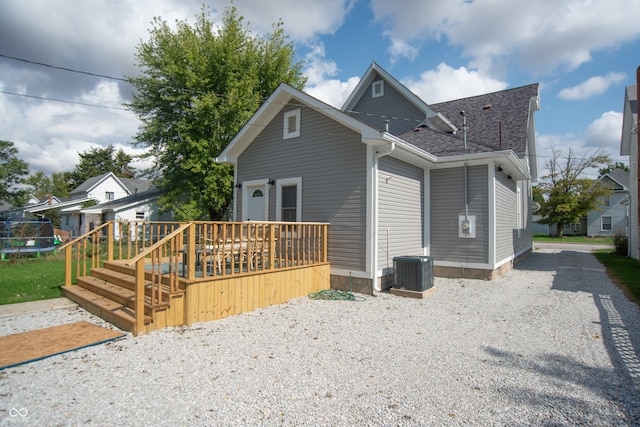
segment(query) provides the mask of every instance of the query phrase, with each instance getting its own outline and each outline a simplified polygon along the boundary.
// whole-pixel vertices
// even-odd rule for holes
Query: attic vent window
[[[284,121],[283,138],[288,139],[298,137],[300,136],[300,108],[295,110],[289,111],[284,114]]]
[[[372,83],[372,98],[382,97],[384,94],[384,82],[383,80],[379,80]]]

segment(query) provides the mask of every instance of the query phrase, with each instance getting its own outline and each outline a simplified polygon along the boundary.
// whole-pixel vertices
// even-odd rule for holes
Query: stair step
[[[62,286],[65,296],[75,302],[80,306],[95,315],[98,316],[119,328],[125,331],[134,332],[135,319],[133,310],[110,299],[79,286]],[[152,319],[151,316],[144,316],[144,321],[145,325],[151,323]]]
[[[118,285],[98,277],[88,276],[76,278],[78,286],[82,287],[92,292],[132,309],[135,307],[135,291]],[[153,310],[164,309],[169,306],[169,301],[163,301],[162,303],[153,305],[151,302],[150,290],[147,289],[145,293],[145,314],[150,315]]]
[[[132,290],[135,290],[135,270],[119,263],[105,263],[103,268],[92,268],[92,276],[98,277],[107,281]],[[166,277],[166,283],[163,283],[163,293],[166,297],[183,295],[185,290],[179,289],[173,292],[169,292],[168,279]],[[145,281],[151,281],[151,272],[149,271],[145,273]]]

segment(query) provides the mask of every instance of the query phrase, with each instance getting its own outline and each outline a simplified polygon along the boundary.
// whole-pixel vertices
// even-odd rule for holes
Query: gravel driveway
[[[304,298],[226,319],[132,337],[0,371],[0,425],[325,425],[330,426],[373,425],[640,425],[640,310],[614,286],[595,257],[577,247],[565,248],[537,245],[536,251],[503,279],[492,281],[435,278],[437,291],[424,301],[381,294],[361,302],[319,301]],[[42,313],[18,315],[1,319],[0,335],[80,320],[105,323],[76,307]]]

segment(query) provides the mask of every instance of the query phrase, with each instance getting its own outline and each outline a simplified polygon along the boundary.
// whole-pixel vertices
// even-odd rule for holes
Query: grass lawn
[[[64,253],[55,253],[42,254],[40,258],[25,258],[4,260],[0,261],[0,305],[62,297],[61,287],[64,282]]]
[[[55,252],[44,255],[39,258],[25,258],[0,261],[0,305],[56,298],[62,296],[61,286],[64,282],[64,253]],[[631,258],[616,255],[612,250],[604,249],[593,253],[607,269],[612,278],[625,292],[628,297],[640,305],[640,262]],[[590,238],[582,236],[570,236],[561,238],[544,236],[535,236],[533,241],[540,242],[586,243],[600,243],[613,244],[613,238]]]
[[[597,259],[606,267],[610,277],[624,292],[627,297],[640,305],[640,262],[632,258],[618,255],[612,250],[603,249],[593,252]]]
[[[613,244],[614,237],[598,237],[576,236],[567,236],[559,237],[553,236],[535,235],[533,238],[534,242],[555,243],[573,243],[580,244],[578,243],[589,244]]]

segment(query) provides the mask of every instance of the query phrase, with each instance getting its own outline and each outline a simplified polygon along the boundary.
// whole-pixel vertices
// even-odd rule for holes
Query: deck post
[[[187,260],[188,264],[187,269],[187,277],[190,281],[195,279],[196,257],[196,224],[192,222],[188,228],[187,247]]]
[[[272,271],[275,267],[275,263],[276,239],[277,238],[276,233],[276,224],[269,224],[269,248],[268,269]]]
[[[69,245],[64,248],[65,250],[65,279],[64,286],[71,286],[72,282],[72,247],[73,246]]]
[[[110,221],[107,226],[107,260],[109,261],[113,261],[114,257],[114,225],[113,221]]]
[[[326,263],[328,258],[327,254],[328,240],[328,227],[326,224],[322,226],[323,228],[323,253],[322,262]]]
[[[134,307],[135,322],[133,334],[136,336],[144,332],[144,318],[145,314],[144,309],[144,303],[145,293],[144,284],[145,272],[144,267],[145,259],[142,258],[136,262],[135,267],[135,309]]]

